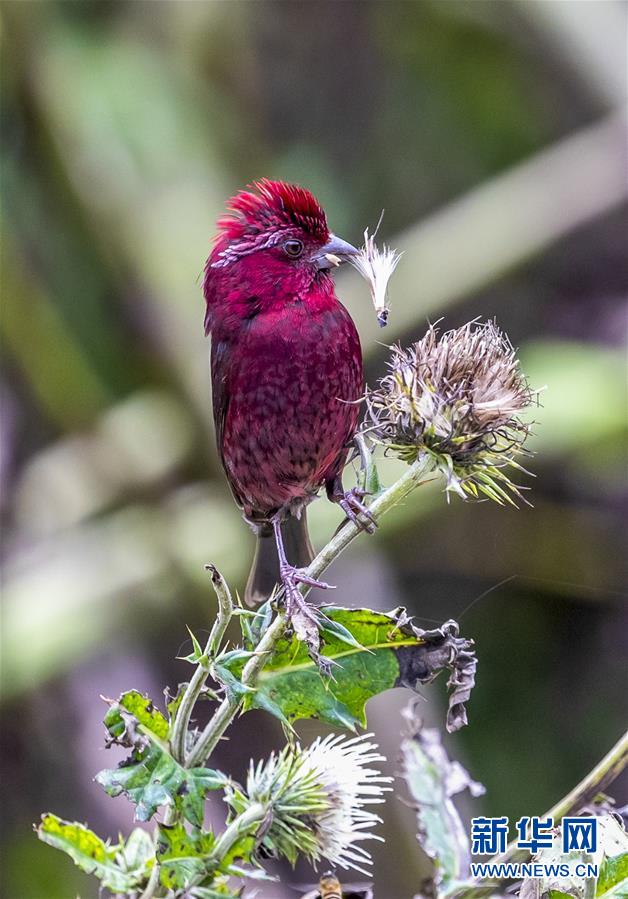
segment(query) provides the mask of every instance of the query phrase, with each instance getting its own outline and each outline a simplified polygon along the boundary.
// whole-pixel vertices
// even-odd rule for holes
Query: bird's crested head
[[[252,190],[240,191],[227,202],[228,213],[217,220],[221,235],[226,236],[233,251],[246,251],[253,247],[258,249],[270,245],[276,245],[285,237],[294,234],[320,244],[327,243],[329,232],[325,212],[311,192],[297,185],[264,179],[252,185]]]
[[[217,221],[218,233],[205,269],[204,290],[207,306],[206,326],[209,331],[217,310],[226,307],[250,319],[252,310],[304,295],[326,272],[357,252],[354,247],[330,233],[325,212],[311,192],[298,185],[262,179],[234,196],[227,202],[227,212]]]

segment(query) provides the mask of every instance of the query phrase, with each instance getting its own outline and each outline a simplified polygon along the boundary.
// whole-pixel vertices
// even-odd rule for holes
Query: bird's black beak
[[[318,269],[329,269],[338,266],[344,262],[347,261],[348,257],[358,255],[359,251],[351,244],[332,234],[328,241],[316,255],[313,260]]]

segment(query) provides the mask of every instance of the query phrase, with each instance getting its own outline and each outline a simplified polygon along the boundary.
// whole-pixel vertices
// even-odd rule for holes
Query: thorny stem
[[[213,586],[216,593],[218,604],[218,614],[209,636],[206,648],[208,655],[212,658],[216,656],[220,648],[221,643],[233,613],[233,604],[230,591],[227,584],[220,573],[214,565],[210,564],[206,566],[206,570],[210,572]]]
[[[139,899],[153,899],[155,892],[159,885],[159,881],[160,875],[159,866],[156,861],[153,867],[146,887],[142,893]]]
[[[207,565],[205,569],[211,572],[211,577],[218,603],[218,612],[203,653],[207,658],[207,663],[199,664],[186,688],[174,718],[171,742],[172,751],[176,760],[183,764],[185,757],[185,744],[190,719],[192,712],[209,674],[209,663],[218,653],[224,635],[233,613],[233,603],[228,586],[214,565]]]
[[[186,767],[191,768],[204,763],[215,747],[223,734],[235,717],[241,707],[241,699],[226,697],[222,702],[199,737],[195,745],[186,758]],[[287,625],[287,621],[284,612],[279,612],[268,628],[256,648],[256,653],[248,661],[244,667],[242,674],[241,681],[244,686],[252,686],[256,683],[257,677],[267,660],[268,656],[284,633]]]
[[[202,765],[216,746],[220,738],[237,714],[241,706],[241,699],[227,697],[222,702],[203,731],[186,759],[186,767]],[[420,456],[396,482],[374,499],[368,508],[376,521],[424,481],[428,468],[427,461]],[[278,641],[284,634],[287,624],[284,614],[280,612],[266,631],[257,647],[256,655],[249,660],[243,670],[242,683],[246,686],[254,686],[258,675]],[[317,579],[361,532],[360,526],[348,521],[317,555],[305,572],[308,577]],[[301,592],[306,596],[311,588],[307,585],[300,585]]]
[[[254,803],[232,821],[217,840],[208,859],[209,863],[208,867],[219,863],[242,837],[248,835],[250,831],[264,820],[268,809],[262,803]]]
[[[382,516],[424,482],[431,467],[431,461],[422,456],[416,460],[395,483],[378,495],[369,506],[369,511],[375,519],[379,520]],[[332,538],[318,554],[304,573],[309,577],[317,579],[329,566],[350,544],[363,531],[360,527],[352,522],[347,522]],[[305,596],[311,588],[306,585],[301,585],[301,590]]]
[[[541,817],[545,818],[550,817],[557,823],[570,813],[578,813],[601,792],[607,788],[628,765],[628,732],[626,732],[599,763],[564,797]],[[508,878],[491,880],[490,885],[486,883],[468,884],[450,894],[451,899],[477,899],[481,897],[494,895],[496,888],[507,882]],[[528,859],[530,855],[528,851],[518,848],[516,842],[511,842],[504,852],[489,859],[488,864],[501,864],[522,862]]]

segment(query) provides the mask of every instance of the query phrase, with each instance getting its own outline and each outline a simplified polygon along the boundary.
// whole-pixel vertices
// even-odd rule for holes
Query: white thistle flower
[[[258,803],[269,809],[260,842],[266,850],[285,857],[293,864],[301,853],[314,863],[324,858],[334,865],[367,873],[366,867],[372,863],[371,855],[359,843],[372,839],[383,841],[381,837],[370,832],[381,819],[363,806],[384,802],[383,795],[393,778],[383,776],[376,768],[370,767],[372,763],[385,761],[376,744],[369,741],[370,734],[349,739],[333,734],[322,739],[318,737],[307,749],[298,744],[286,747],[278,754],[273,753],[267,761],[250,766],[246,795],[234,789],[226,799],[238,814],[252,803]]]
[[[375,244],[374,236],[369,236],[367,228],[364,233],[364,245],[357,254],[346,258],[369,283],[370,291],[380,326],[384,327],[387,323],[389,308],[387,301],[387,293],[388,283],[401,257],[400,253],[384,244],[381,249]]]

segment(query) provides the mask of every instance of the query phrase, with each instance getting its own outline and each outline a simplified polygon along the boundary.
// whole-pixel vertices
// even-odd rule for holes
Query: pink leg
[[[318,619],[311,610],[298,588],[299,583],[312,587],[317,587],[321,589],[334,589],[331,585],[306,575],[302,570],[290,564],[287,560],[281,532],[281,519],[276,515],[272,520],[280,566],[281,579],[285,589],[286,603],[286,609],[289,618],[297,607],[302,612],[312,621],[317,623]]]

